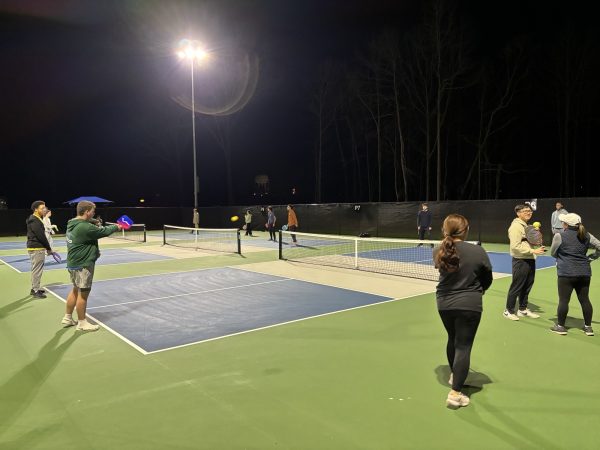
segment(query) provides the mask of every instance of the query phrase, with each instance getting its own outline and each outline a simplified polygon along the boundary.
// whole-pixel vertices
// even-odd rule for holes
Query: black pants
[[[448,334],[448,338],[446,350],[448,362],[453,375],[453,380],[452,389],[459,392],[462,390],[469,371],[471,351],[481,317],[481,312],[464,310],[440,310],[439,313],[445,328]]]
[[[248,236],[252,236],[252,223],[246,223],[246,231],[245,235]]]
[[[557,311],[558,324],[564,326],[569,308],[569,303],[573,289],[575,290],[582,309],[585,325],[591,326],[593,312],[593,308],[589,298],[590,277],[564,277],[558,276],[558,285],[559,303]]]
[[[535,279],[535,259],[522,259],[512,258],[512,280],[507,297],[506,308],[510,313],[514,314],[517,297],[519,302],[519,309],[523,310],[527,309],[528,303],[528,297]]]
[[[426,234],[428,239],[430,235],[429,228],[430,227],[419,227],[419,239],[424,241]]]
[[[270,237],[273,241],[277,241],[276,236],[275,226],[273,225],[268,225],[268,229]]]
[[[288,231],[295,231],[297,230],[297,226],[295,225],[291,225],[288,227]],[[295,243],[297,242],[295,234],[291,234],[292,241]]]

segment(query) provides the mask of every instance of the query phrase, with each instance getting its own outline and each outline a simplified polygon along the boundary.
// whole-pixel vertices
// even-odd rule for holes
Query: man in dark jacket
[[[52,253],[51,247],[45,234],[45,228],[42,220],[47,210],[46,206],[44,201],[39,200],[32,203],[31,207],[32,213],[26,221],[27,231],[27,249],[31,263],[31,288],[30,295],[36,298],[46,298],[45,291],[40,288],[46,254]]]
[[[429,237],[431,231],[432,217],[431,213],[428,209],[427,203],[423,203],[417,217],[417,221],[418,235],[420,240],[424,240],[426,235]]]

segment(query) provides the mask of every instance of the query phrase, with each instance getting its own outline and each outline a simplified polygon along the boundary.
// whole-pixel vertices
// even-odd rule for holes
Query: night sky
[[[80,195],[100,195],[122,206],[138,205],[141,197],[147,206],[189,206],[193,204],[192,181],[191,112],[175,100],[190,96],[189,66],[179,61],[174,53],[179,39],[190,36],[205,43],[211,54],[208,64],[196,71],[199,205],[286,203],[315,202],[315,162],[316,122],[310,103],[324,63],[333,62],[339,73],[358,71],[372,41],[388,29],[401,36],[422,25],[429,3],[421,0],[369,1],[345,0],[260,0],[216,1],[4,0],[0,2],[1,57],[0,197],[6,198],[10,208],[25,207],[40,198],[53,207]],[[525,49],[524,78],[503,118],[511,123],[495,136],[491,150],[507,157],[489,162],[481,198],[516,198],[600,195],[589,160],[595,154],[593,131],[598,126],[598,88],[590,81],[598,79],[598,34],[595,16],[583,3],[580,2],[460,1],[454,3],[469,52],[469,71],[454,97],[444,136],[444,199],[475,198],[475,190],[460,188],[460,165],[473,158],[468,136],[477,136],[473,97],[478,81],[478,67],[491,60],[496,62],[504,47],[518,39]],[[348,181],[356,172],[342,176],[337,155],[339,142],[348,149],[348,139],[334,140],[331,127],[324,150],[321,201],[336,202],[423,200],[426,191],[415,186],[424,173],[418,155],[419,139],[406,108],[407,155],[410,179],[408,193],[395,195],[388,167],[380,196],[375,194],[376,181],[367,180],[361,185]],[[571,91],[573,103],[569,153],[562,156],[557,111],[550,68],[564,39],[586,42],[585,65],[573,65],[574,84],[584,79]],[[226,162],[218,137],[229,141],[233,190],[228,193]],[[268,197],[258,199],[255,175],[267,174],[271,182]],[[561,179],[561,157],[569,159],[566,182]],[[211,111],[225,112],[225,116],[202,114]],[[435,186],[431,185],[430,200],[435,200]]]

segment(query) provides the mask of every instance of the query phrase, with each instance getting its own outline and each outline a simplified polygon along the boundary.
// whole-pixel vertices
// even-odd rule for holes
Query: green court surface
[[[573,327],[565,338],[549,332],[556,310],[556,276],[554,268],[538,271],[529,306],[543,315],[540,319],[512,322],[501,317],[510,277],[496,280],[484,298],[484,313],[472,356],[472,372],[468,379],[471,406],[454,411],[445,407],[448,371],[445,359],[445,334],[431,293],[144,356],[106,330],[83,335],[59,326],[65,306],[54,297],[36,301],[29,296],[29,273],[19,274],[0,262],[0,448],[5,449],[497,449],[509,448],[584,449],[598,448],[600,407],[600,336],[587,337],[578,329],[583,323],[578,301],[573,297],[567,326]],[[251,253],[97,267],[96,280],[276,260],[277,251]],[[66,271],[47,271],[42,281],[45,286],[69,281]],[[591,298],[597,307],[600,290],[600,274],[592,279]],[[398,297],[402,297],[402,279],[398,277]],[[506,246],[494,245],[485,248],[506,251]]]

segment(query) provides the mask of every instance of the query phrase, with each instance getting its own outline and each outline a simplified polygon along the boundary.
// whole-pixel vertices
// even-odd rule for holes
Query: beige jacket
[[[520,259],[534,259],[535,256],[529,243],[526,239],[525,230],[527,223],[516,217],[512,222],[508,230],[508,235],[510,243],[510,255],[515,258]]]

